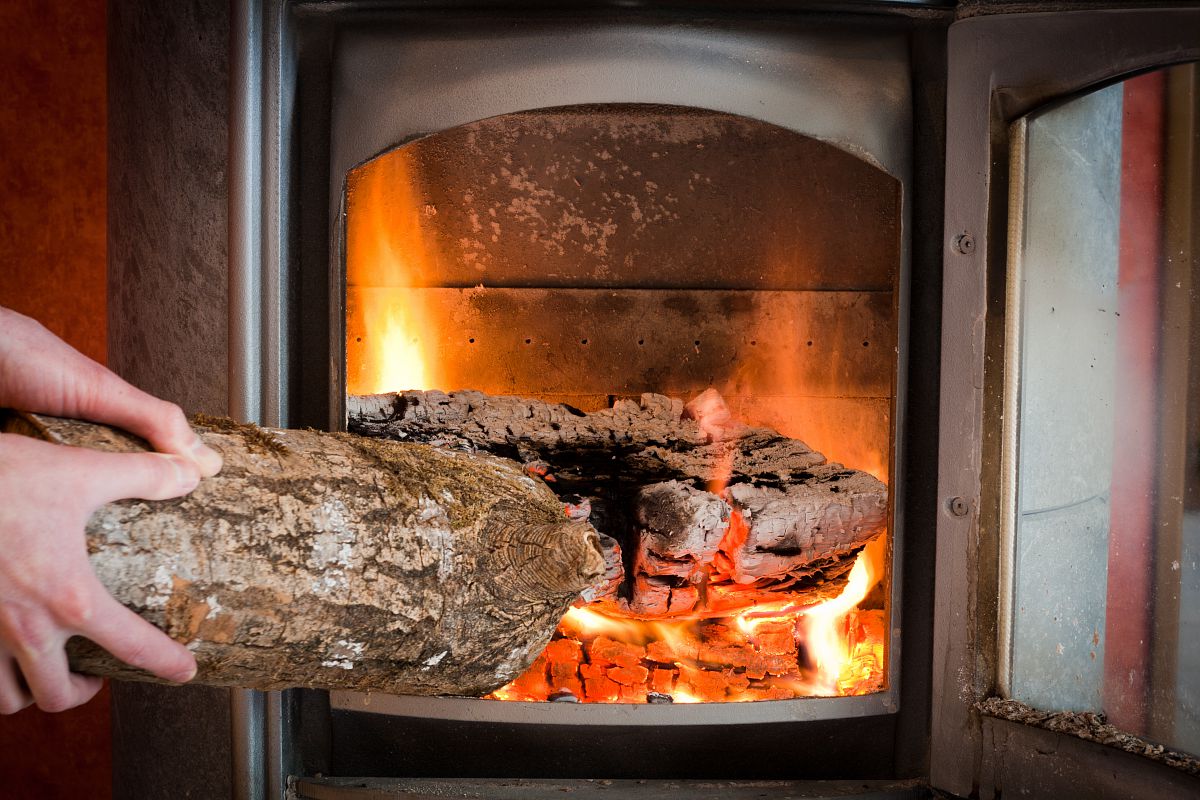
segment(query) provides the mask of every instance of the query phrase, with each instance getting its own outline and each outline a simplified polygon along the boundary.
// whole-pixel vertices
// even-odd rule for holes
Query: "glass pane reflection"
[[[1200,755],[1200,306],[1195,302],[1200,283],[1196,262],[1200,224],[1197,70],[1192,64],[1138,76],[1031,115],[1021,124],[1014,182],[1014,253],[1009,318],[1020,320],[1008,366],[1016,379],[1006,417],[1014,419],[1011,532],[1007,558],[1012,594],[1008,633],[1008,695],[1048,710],[1102,711],[1121,728]]]

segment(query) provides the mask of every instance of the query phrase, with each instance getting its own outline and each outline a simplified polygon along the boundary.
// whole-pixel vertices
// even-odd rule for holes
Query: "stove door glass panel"
[[[1008,524],[1002,583],[1012,602],[1002,602],[1003,664],[1008,696],[1046,710],[1103,712],[1119,728],[1200,754],[1200,304],[1195,301],[1200,281],[1194,258],[1199,221],[1196,68],[1186,65],[1139,76],[1030,115],[1017,124],[1013,182],[1016,223],[1009,290],[1009,385],[1006,439]]]

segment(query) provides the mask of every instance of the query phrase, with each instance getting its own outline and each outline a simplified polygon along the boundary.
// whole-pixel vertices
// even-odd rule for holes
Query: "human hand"
[[[75,350],[34,320],[7,309],[0,307],[0,408],[11,408],[109,424],[145,438],[157,452],[177,454],[194,463],[197,470],[206,477],[217,473],[222,465],[220,456],[201,442],[179,407],[137,389],[106,368]]]
[[[145,394],[65,344],[32,320],[0,307],[0,405],[109,423],[146,438],[160,453],[113,454],[51,444],[12,434],[0,434],[0,713],[12,713],[34,702],[47,711],[63,710],[88,701],[102,685],[100,679],[70,673],[63,645],[73,635],[84,635],[123,661],[169,680],[187,681],[195,674],[195,660],[189,651],[110,597],[90,567],[83,530],[91,513],[102,504],[123,498],[166,499],[189,493],[202,477],[217,473],[221,464],[219,455],[201,444],[178,407]]]

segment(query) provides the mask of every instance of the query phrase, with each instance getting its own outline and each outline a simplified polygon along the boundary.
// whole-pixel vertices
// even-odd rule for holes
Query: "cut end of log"
[[[565,520],[561,523],[532,524],[521,522],[521,511],[499,504],[486,522],[492,532],[490,536],[494,548],[489,560],[488,570],[500,591],[529,602],[542,602],[553,599],[574,598],[604,575],[606,566],[597,532],[589,523]]]

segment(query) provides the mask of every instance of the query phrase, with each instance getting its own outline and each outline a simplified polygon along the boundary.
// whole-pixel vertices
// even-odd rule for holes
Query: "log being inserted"
[[[164,501],[122,501],[99,508],[86,526],[91,565],[113,596],[193,650],[200,668],[195,682],[266,689],[300,686],[409,694],[481,696],[523,672],[543,650],[568,606],[604,574],[605,564],[596,533],[587,521],[571,521],[547,486],[510,460],[343,434],[269,429],[200,417],[193,424],[203,441],[223,455],[224,469],[183,499]],[[145,450],[145,443],[103,425],[23,414],[11,429],[59,443],[116,452]],[[73,670],[128,679],[154,679],[117,661],[90,642],[76,638],[67,646]]]

